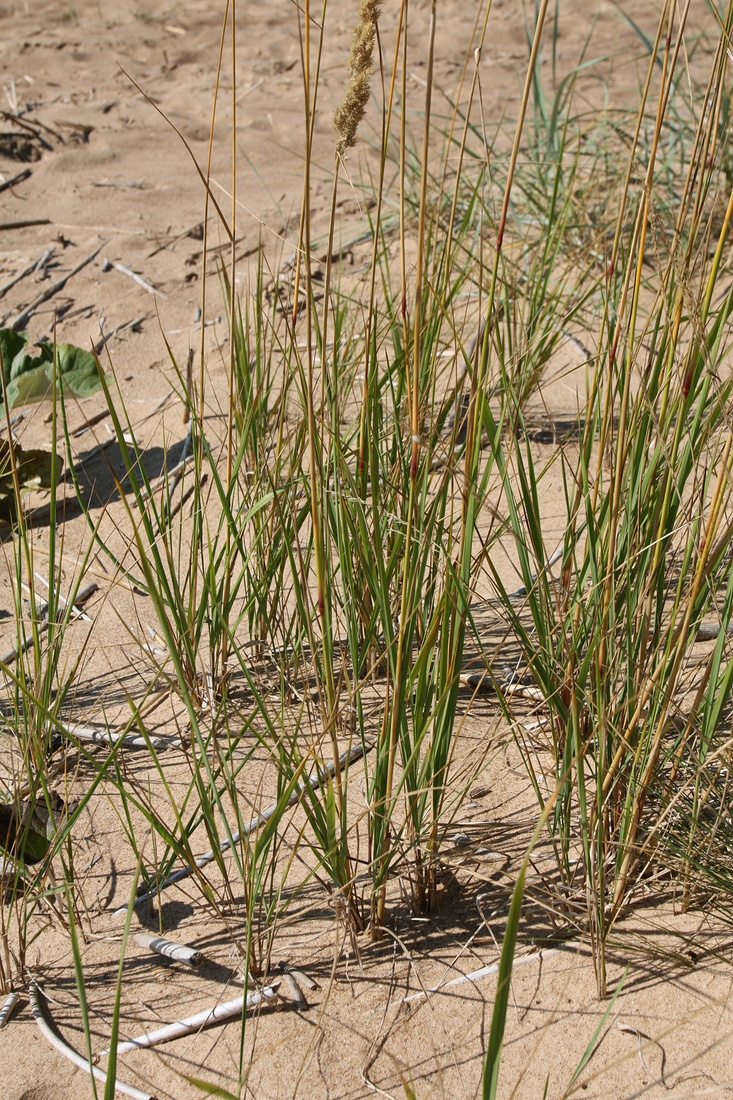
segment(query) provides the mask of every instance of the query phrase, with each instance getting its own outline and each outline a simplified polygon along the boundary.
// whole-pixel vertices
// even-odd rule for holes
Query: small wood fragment
[[[129,181],[114,181],[104,180],[102,181],[96,181],[92,186],[100,188],[124,188],[146,190],[149,186],[147,183],[133,180]]]
[[[51,223],[51,218],[34,218],[0,223],[0,231],[19,229],[41,225],[46,225]]]
[[[98,591],[98,584],[95,582],[91,582],[77,593],[73,604],[70,613],[73,617],[78,618],[84,621],[91,622],[90,616],[80,610],[81,606],[89,600],[92,595]],[[57,602],[62,607],[68,606],[68,600],[61,594],[57,592]],[[49,589],[48,583],[39,572],[34,572],[35,578],[43,585]]]
[[[6,293],[24,278],[36,271],[43,269],[55,253],[55,248],[51,247],[44,252],[38,259],[33,261],[19,272],[11,279],[0,288],[0,298],[4,297]]]
[[[18,1006],[20,998],[16,992],[11,992],[7,997],[0,1011],[0,1030],[4,1029],[9,1022],[14,1012]]]
[[[0,183],[0,192],[10,189],[29,178],[32,174],[32,170],[30,168],[26,168],[10,179]]]
[[[152,418],[166,406],[173,394],[173,390],[169,389],[166,394],[162,397],[150,411],[134,422],[134,427],[137,428]]]
[[[25,412],[19,412],[11,416],[9,425],[11,430],[20,422],[25,418]],[[0,424],[0,434],[3,434],[7,429],[7,422]]]
[[[190,498],[193,496],[196,487],[192,484],[182,495],[180,499],[170,510],[167,515],[167,522],[170,523],[182,509]],[[198,484],[199,488],[203,488],[207,480],[207,474],[203,474]]]
[[[63,289],[68,281],[95,259],[107,242],[103,242],[100,246],[88,255],[67,274],[47,288],[10,321],[10,327],[16,330],[25,328],[28,321],[38,306],[45,302]]]
[[[0,665],[10,665],[22,654],[32,647],[34,643],[34,636],[32,632],[31,635],[25,638],[19,647],[13,648],[0,658]],[[77,605],[83,604],[90,595],[98,589],[96,582],[92,582],[77,593],[72,612],[76,612],[74,616],[89,620],[87,616],[79,610]],[[47,632],[49,624],[46,620],[38,624],[38,635]],[[66,603],[63,597],[59,596],[59,602]]]
[[[160,252],[169,247],[178,241],[187,237],[192,239],[203,240],[203,223],[197,223],[197,224],[181,232],[169,239],[158,245],[153,251],[148,254],[148,258],[152,258]]]
[[[167,486],[169,494],[173,492],[182,476],[195,463],[195,456],[189,455],[165,473],[161,475],[149,484],[149,488],[144,486],[140,493],[140,498],[143,500],[147,499],[160,489]],[[137,507],[137,500],[134,500],[132,505]]]
[[[289,965],[285,960],[281,960],[277,965],[277,970],[281,973],[290,973],[295,978],[299,985],[311,991],[316,990],[320,988],[317,982],[300,969]]]
[[[522,682],[521,680],[498,682],[486,671],[481,672],[463,672],[459,674],[459,686],[473,690],[491,693],[500,693],[506,697],[519,697],[544,703],[544,696],[542,692],[536,685]]]
[[[0,657],[0,666],[7,666],[11,664],[21,655],[28,651],[34,645],[34,635],[27,636],[20,645],[10,650],[4,655]],[[38,624],[38,635],[44,634],[48,629],[48,621],[44,621]]]
[[[708,641],[717,639],[721,632],[729,635],[733,634],[733,620],[725,627],[719,622],[706,622],[701,623],[697,631],[695,641]]]
[[[280,999],[291,1005],[298,1011],[306,1011],[309,1006],[306,998],[301,988],[292,971],[285,971],[282,976],[280,986],[278,992]]]
[[[94,346],[94,350],[97,355],[100,355],[106,344],[114,337],[120,335],[124,332],[130,330],[135,330],[145,321],[151,318],[151,313],[147,313],[122,323],[118,325],[108,333],[103,332],[100,338]]]
[[[84,434],[94,426],[106,418],[109,414],[109,410],[105,408],[97,413],[89,417],[76,429],[70,433],[71,438],[77,438]]]
[[[160,955],[188,965],[195,968],[201,965],[204,961],[204,956],[200,951],[159,936],[153,936],[147,933],[139,933],[134,936],[136,942],[141,946],[147,948]]]
[[[82,458],[77,459],[74,465],[75,472],[79,472],[88,463],[109,447],[116,442],[116,436],[112,435],[107,439],[97,444],[88,452],[84,454]]]
[[[164,299],[168,296],[157,289],[150,284],[128,266],[117,261],[112,261],[105,259],[101,270],[106,271],[112,268],[132,279],[145,290],[149,293]]]
[[[58,140],[61,144],[65,143],[62,135],[55,130],[36,119],[32,121],[20,118],[16,112],[12,114],[3,110],[1,113],[3,119],[12,124],[28,131],[34,135],[46,151],[52,151],[53,147],[42,135],[39,131],[44,131]]]
[[[298,982],[302,986],[311,991],[317,990],[320,988],[317,982],[304,972],[297,968],[289,967],[289,972]]]

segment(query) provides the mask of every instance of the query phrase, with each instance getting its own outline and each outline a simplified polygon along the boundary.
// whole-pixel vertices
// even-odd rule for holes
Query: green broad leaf
[[[13,365],[16,358],[23,354],[27,343],[27,338],[24,334],[16,332],[12,329],[0,328],[0,356],[2,360],[3,371],[6,379],[11,378]]]
[[[38,344],[39,354],[30,354],[26,335],[9,329],[0,329],[0,353],[2,361],[6,395],[9,409],[42,401],[51,395],[55,360],[58,384],[68,388],[72,393],[81,398],[88,396],[101,387],[101,379],[97,361],[90,352],[71,344],[43,341]],[[5,415],[5,406],[0,401],[0,417]]]
[[[38,360],[26,356],[22,372],[15,378],[6,383],[6,392],[9,410],[20,406],[37,403],[50,396],[52,382],[49,377],[45,366],[36,366]],[[4,412],[4,406],[0,405],[0,411]]]
[[[69,387],[77,397],[86,397],[97,391],[101,386],[101,380],[96,358],[92,353],[77,346],[59,342],[55,346],[58,371],[64,385]],[[39,346],[51,365],[53,365],[54,345],[44,341]]]

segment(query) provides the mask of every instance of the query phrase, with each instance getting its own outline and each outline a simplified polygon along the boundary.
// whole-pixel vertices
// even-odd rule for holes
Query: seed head
[[[358,126],[363,118],[370,93],[370,85],[373,51],[381,5],[381,0],[361,0],[359,15],[360,20],[353,32],[348,63],[350,75],[349,83],[341,104],[334,113],[334,122],[337,138],[337,154],[343,157],[348,149],[355,145]]]

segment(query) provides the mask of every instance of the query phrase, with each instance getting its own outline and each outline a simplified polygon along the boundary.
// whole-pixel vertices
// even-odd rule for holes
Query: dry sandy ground
[[[34,340],[56,329],[59,339],[88,346],[106,332],[114,369],[132,419],[142,421],[176,385],[162,334],[180,364],[200,341],[203,188],[175,125],[200,163],[206,161],[223,4],[220,0],[59,2],[30,0],[0,4],[3,132],[18,132],[15,109],[29,125],[27,144],[0,146],[2,181],[29,169],[31,174],[0,194],[0,315],[8,324],[27,303],[94,253],[94,258],[32,316],[28,328]],[[497,961],[510,887],[530,830],[531,810],[515,749],[508,744],[479,779],[456,824],[491,853],[470,861],[457,846],[446,857],[456,876],[439,916],[419,919],[400,909],[390,934],[377,944],[361,943],[355,957],[317,886],[299,898],[278,934],[274,956],[301,966],[316,982],[307,1011],[266,1012],[248,1028],[242,1064],[249,1066],[248,1095],[258,1098],[402,1096],[405,1080],[419,1099],[478,1096],[496,978],[493,974],[405,1003],[406,997]],[[572,1086],[585,1097],[733,1096],[733,1021],[728,937],[699,916],[681,915],[670,902],[663,911],[641,908],[614,945],[609,969],[613,989],[629,964],[622,991],[610,1009],[596,1000],[592,963],[583,938],[516,969],[507,1028],[501,1096],[532,1097],[561,1097],[598,1026],[599,1048]],[[302,86],[297,11],[289,0],[251,0],[238,11],[237,75],[238,255],[247,260],[262,240],[270,266],[292,253],[299,214],[303,164]],[[127,946],[122,1031],[131,1035],[235,995],[232,943],[243,930],[235,898],[216,921],[190,882],[167,894],[161,913],[164,930],[203,951],[209,961],[195,976],[174,964],[148,962],[145,951],[131,941]],[[92,805],[83,837],[83,951],[95,1051],[106,1045],[122,934],[109,912],[127,901],[134,862],[112,807],[102,796]],[[75,701],[74,721],[91,721],[125,712],[125,692],[139,699],[148,684],[138,644],[120,645],[121,621],[141,641],[152,615],[124,589],[111,590],[97,573],[101,591],[92,606],[93,640]],[[239,1028],[235,1022],[161,1048],[122,1057],[119,1075],[162,1098],[204,1095],[183,1079],[188,1073],[235,1090],[240,1061]],[[0,1036],[0,1096],[5,1100],[81,1100],[91,1094],[89,1078],[53,1052],[36,1029],[25,999],[21,1013]],[[322,67],[314,169],[314,233],[324,230],[333,161],[331,110],[343,90],[354,3],[333,6]],[[490,119],[513,114],[527,55],[522,8],[512,0],[496,0],[482,66],[484,112]],[[84,1045],[69,941],[57,918],[50,917],[29,949],[28,965],[46,989],[57,1025],[78,1050]],[[586,77],[586,97],[634,99],[638,85],[639,41],[611,4],[600,4],[593,53],[609,58],[602,73]],[[463,0],[440,0],[436,88],[453,92],[471,41],[476,6]],[[596,10],[581,0],[562,0],[558,58],[560,68],[573,64]],[[223,79],[213,163],[214,189],[228,211],[231,78]],[[466,758],[477,760],[500,726],[496,708],[481,700],[465,721]],[[184,438],[180,405],[175,396],[149,425],[152,461]],[[418,2],[410,14],[415,47],[409,85],[422,98],[428,6]],[[523,935],[528,955],[553,927],[535,888],[525,909]],[[221,320],[205,330],[205,351],[215,380],[228,335]],[[18,426],[24,441],[49,442],[45,406]],[[364,229],[359,202],[345,197],[338,229],[347,237]],[[625,0],[622,8],[653,35],[658,4]],[[102,421],[78,442],[80,459],[107,437]],[[83,521],[69,508],[67,553],[83,542]],[[387,2],[383,22],[384,50],[393,43],[397,4]],[[211,320],[224,313],[216,278],[211,279],[206,316]],[[98,396],[71,412],[72,427],[104,408]],[[130,782],[155,781],[139,755],[128,763]],[[91,467],[101,501],[109,488],[102,462]],[[123,517],[117,500],[104,518],[110,538]],[[1,609],[13,610],[7,577],[0,589]],[[159,721],[164,732],[177,717],[169,703]],[[45,253],[45,265],[4,288]],[[224,243],[212,214],[210,244]],[[708,18],[703,0],[695,0],[696,19]],[[140,924],[156,930],[159,919],[141,915]],[[349,164],[356,175],[364,154],[359,150]],[[48,538],[42,526],[34,537],[42,549]]]

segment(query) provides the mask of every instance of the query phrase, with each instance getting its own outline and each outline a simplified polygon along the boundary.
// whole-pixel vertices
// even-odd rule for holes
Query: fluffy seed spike
[[[359,15],[360,20],[354,30],[350,49],[348,65],[350,76],[349,84],[341,104],[334,113],[334,122],[337,138],[337,152],[342,158],[348,149],[355,145],[357,129],[364,116],[366,105],[369,99],[373,52],[381,4],[381,0],[361,0]]]

